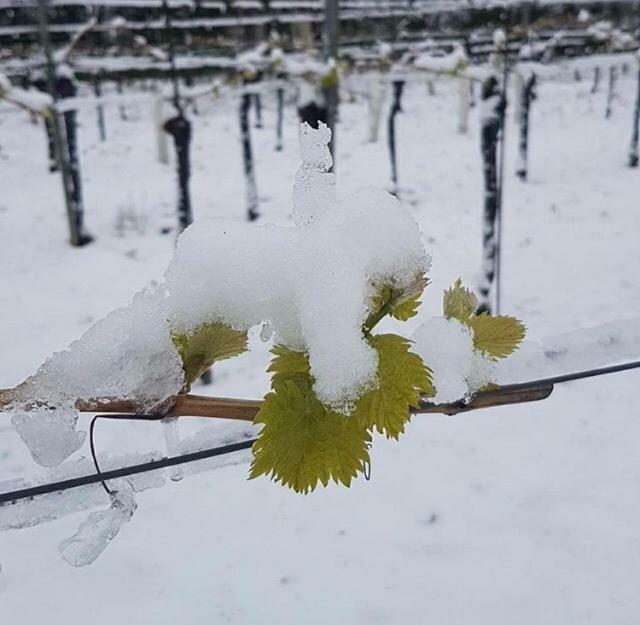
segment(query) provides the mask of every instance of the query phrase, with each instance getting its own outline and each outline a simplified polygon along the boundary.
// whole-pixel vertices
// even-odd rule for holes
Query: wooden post
[[[331,139],[329,146],[333,161],[332,167],[330,171],[334,171],[336,160],[336,124],[338,112],[338,76],[337,67],[339,43],[339,7],[338,0],[325,0],[325,11],[323,29],[323,54],[325,62],[335,64],[334,70],[323,87],[324,95],[327,108],[327,124],[331,130]]]
[[[629,153],[629,167],[633,168],[638,167],[639,161],[639,154],[638,150],[639,138],[640,114],[640,66],[639,64],[637,75],[637,88],[634,112],[631,143]]]
[[[398,186],[397,163],[395,131],[395,120],[397,113],[402,112],[401,104],[401,100],[405,82],[404,80],[394,80],[392,83],[393,93],[392,98],[392,104],[389,113],[387,128],[388,132],[387,134],[391,168],[392,193],[398,198]]]
[[[73,184],[68,151],[57,108],[55,63],[48,30],[48,5],[47,0],[38,0],[39,33],[46,60],[46,70],[47,88],[53,102],[49,121],[58,168],[61,174],[64,198],[70,235],[70,242],[72,246],[77,247],[81,245],[81,239],[78,224],[78,208],[73,199]]]

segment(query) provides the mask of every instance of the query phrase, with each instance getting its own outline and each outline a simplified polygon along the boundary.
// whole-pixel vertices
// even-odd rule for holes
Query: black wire
[[[499,386],[500,390],[525,390],[541,386],[558,384],[573,381],[635,369],[640,368],[640,361],[634,361],[626,363],[582,371],[545,378],[541,378],[536,380]]]
[[[91,421],[89,431],[89,437],[90,449],[94,465],[96,470],[96,474],[99,476],[101,475],[101,471],[99,465],[95,448],[94,433],[95,424],[100,415],[96,415]],[[112,492],[103,479],[100,483],[109,496],[111,496]]]
[[[83,476],[0,494],[0,505],[54,492],[61,491],[137,474],[205,459],[250,448],[257,439],[253,438],[247,440],[173,457],[167,457],[157,460],[107,471],[97,474]]]
[[[258,439],[252,438],[247,440],[173,457],[167,457],[157,460],[103,472],[100,472],[96,461],[96,468],[98,473],[13,491],[0,494],[0,505],[19,501],[37,496],[101,482],[106,487],[105,481],[128,476],[205,459],[250,448]],[[562,383],[640,368],[640,361],[633,361],[627,363],[572,373],[530,381],[502,386],[499,390],[524,390],[537,387]],[[101,418],[120,418],[128,415],[100,415]]]

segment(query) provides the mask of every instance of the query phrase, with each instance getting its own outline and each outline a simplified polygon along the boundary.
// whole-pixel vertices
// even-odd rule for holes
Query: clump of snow
[[[11,82],[6,75],[0,72],[0,97],[32,111],[45,114],[52,108],[53,100],[49,95],[33,89],[24,89],[13,86]]]
[[[299,135],[302,163],[296,174],[293,199],[295,225],[302,225],[310,223],[336,201],[335,178],[334,174],[328,173],[333,161],[328,146],[331,136],[331,128],[320,122],[318,130],[314,130],[306,123],[300,126]]]
[[[492,381],[495,364],[480,352],[474,349],[472,329],[455,319],[448,319],[444,317],[433,317],[420,326],[413,334],[414,350],[432,371],[434,385],[436,389],[435,402],[444,403],[455,401],[475,392]]]
[[[149,288],[137,294],[129,306],[117,309],[95,324],[79,339],[75,341],[65,350],[54,354],[30,377],[16,389],[12,407],[15,413],[13,422],[19,434],[29,449],[35,461],[45,466],[56,466],[83,445],[84,434],[75,430],[77,415],[74,406],[78,399],[127,399],[133,401],[142,410],[151,410],[153,406],[178,393],[183,387],[184,379],[181,359],[171,339],[167,318],[165,295],[161,289]],[[37,404],[47,405],[36,409]]]
[[[468,63],[468,58],[463,48],[460,44],[456,44],[450,53],[438,55],[431,54],[430,52],[424,52],[415,58],[413,63],[415,67],[422,70],[440,73],[451,73],[459,71],[466,67]]]
[[[336,203],[333,198],[333,177],[325,172],[329,161],[327,145],[330,135],[327,128],[316,130],[306,128],[301,132],[303,161],[294,192],[294,227],[260,226],[223,220],[201,221],[187,229],[179,239],[175,257],[166,273],[170,321],[178,331],[187,331],[202,323],[220,319],[242,330],[267,321],[273,326],[276,341],[298,350],[308,350],[317,396],[326,404],[339,405],[352,400],[376,383],[377,356],[362,338],[361,326],[367,315],[367,303],[372,293],[371,283],[391,282],[400,287],[407,286],[420,274],[428,271],[429,261],[423,247],[419,230],[413,218],[394,197],[384,191],[365,189]],[[201,271],[202,266],[216,267],[214,272]]]
[[[120,531],[121,527],[131,519],[137,507],[133,487],[124,480],[118,485],[118,489],[111,492],[111,505],[107,510],[92,512],[80,526],[73,536],[61,542],[59,546],[59,551],[63,559],[68,563],[76,567],[86,566],[93,563]]]
[[[148,288],[135,295],[130,305],[114,311],[96,323],[79,339],[75,341],[65,350],[54,354],[30,377],[17,390],[16,404],[40,402],[53,406],[72,404],[78,399],[113,399],[126,398],[136,403],[144,410],[180,392],[184,382],[181,359],[171,339],[166,312],[166,301],[161,288]]]

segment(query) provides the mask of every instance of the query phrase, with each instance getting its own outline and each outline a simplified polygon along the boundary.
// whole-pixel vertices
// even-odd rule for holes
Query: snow
[[[308,127],[301,130],[302,165],[297,174],[294,192],[294,226],[240,224],[227,220],[203,220],[187,229],[179,239],[175,257],[166,272],[170,321],[177,332],[187,332],[204,323],[221,320],[239,329],[247,329],[267,320],[273,328],[276,341],[293,349],[308,351],[315,392],[322,402],[340,408],[376,385],[377,355],[364,339],[361,329],[368,313],[367,303],[373,294],[372,285],[392,284],[404,288],[428,270],[429,264],[415,219],[392,196],[382,190],[364,189],[335,203],[333,175],[325,173],[332,162],[327,145],[331,135],[326,126],[316,131]],[[203,267],[217,268],[215,273],[198,270]],[[369,223],[365,230],[361,226],[365,220]]]
[[[184,382],[181,359],[172,341],[166,317],[166,306],[162,289],[150,287],[136,294],[129,306],[117,309],[95,324],[79,339],[73,342],[66,350],[53,354],[37,371],[18,387],[15,405],[40,401],[56,406],[82,399],[130,399],[142,409],[152,410],[153,406],[178,393]]]
[[[182,361],[171,339],[163,290],[149,287],[137,294],[129,306],[114,311],[95,324],[79,339],[70,344],[68,349],[54,354],[31,376],[18,386],[12,404],[14,413],[13,422],[36,462],[46,466],[56,466],[82,446],[84,435],[75,431],[77,416],[74,409],[77,400],[130,399],[142,410],[152,411],[154,406],[177,394],[184,384]],[[39,401],[56,410],[41,409],[30,412],[30,407]]]
[[[458,415],[415,415],[400,443],[376,439],[370,481],[357,480],[350,489],[331,487],[302,499],[264,480],[246,481],[248,452],[224,457],[227,466],[137,492],[137,513],[95,563],[78,572],[57,556],[57,542],[74,534],[89,512],[109,505],[100,485],[45,498],[52,520],[20,531],[0,532],[0,621],[28,625],[46,622],[110,624],[124,620],[141,625],[179,623],[384,623],[392,625],[429,621],[454,624],[636,623],[640,605],[636,582],[640,578],[638,420],[636,403],[638,371],[560,385],[546,401]],[[132,104],[129,120],[120,121],[117,106],[106,105],[107,143],[99,143],[95,110],[81,107],[79,137],[88,225],[98,240],[80,250],[68,247],[59,176],[48,174],[44,132],[23,113],[0,103],[2,245],[0,249],[0,387],[14,386],[101,317],[162,274],[173,253],[174,237],[158,234],[165,217],[175,215],[174,168],[156,162],[150,103]],[[637,76],[620,76],[612,119],[604,120],[605,93],[590,94],[591,81],[543,80],[531,113],[530,180],[523,184],[513,176],[518,131],[509,112],[506,140],[503,311],[525,320],[532,341],[612,321],[637,318],[640,309],[638,171],[625,167]],[[471,286],[480,261],[482,186],[477,107],[471,111],[468,135],[456,134],[457,84],[441,79],[434,97],[426,97],[424,83],[408,83],[396,129],[402,201],[421,226],[434,262],[420,315],[403,325],[389,322],[380,331],[411,332],[441,311],[442,294],[459,276]],[[222,216],[239,222],[245,215],[241,150],[233,101],[203,103],[194,121],[192,192],[196,220]],[[274,154],[275,106],[273,97],[264,97],[264,129],[253,131],[261,210],[266,220],[291,225],[291,191],[299,161],[294,107],[285,108],[284,151]],[[336,158],[337,183],[342,197],[365,185],[388,186],[388,158],[383,132],[377,144],[366,142],[365,102],[342,100]],[[268,390],[268,345],[260,341],[258,328],[251,332],[251,352],[216,366],[212,387],[195,386],[198,394],[258,398]],[[151,450],[164,450],[160,424],[108,422],[98,424],[97,439],[103,469],[134,463]],[[0,476],[42,481],[50,476],[36,467],[4,414],[0,414]],[[183,448],[192,435],[205,444],[226,424],[209,422],[210,438],[199,438],[194,418],[180,421]],[[136,215],[142,228],[118,232],[116,225],[123,210]],[[67,462],[83,462],[82,473],[93,471],[86,445]],[[67,503],[89,502],[80,514],[55,514]],[[78,430],[88,429],[88,415],[80,415]]]
[[[433,317],[420,326],[413,334],[414,350],[431,369],[436,392],[434,399],[437,403],[452,402],[466,397],[493,381],[494,363],[482,354],[474,349],[472,332],[469,327],[454,319],[447,319],[443,317]]]

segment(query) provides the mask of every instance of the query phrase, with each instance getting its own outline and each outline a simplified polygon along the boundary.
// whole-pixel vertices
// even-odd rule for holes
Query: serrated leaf
[[[254,458],[250,472],[251,479],[264,475],[291,488],[297,492],[306,494],[314,490],[320,481],[325,487],[331,479],[348,487],[369,460],[367,444],[372,440],[369,434],[354,418],[338,414],[326,408],[313,393],[311,377],[305,381],[296,373],[296,381],[280,379],[266,396],[262,406],[255,419],[255,423],[265,424],[253,448]]]
[[[172,335],[172,340],[182,359],[185,381],[189,385],[193,382],[216,362],[241,354],[247,349],[247,332],[235,329],[221,322],[203,323],[193,331],[186,333]]]
[[[400,336],[392,334],[372,335],[368,341],[378,354],[378,388],[366,393],[357,401],[354,416],[364,427],[373,428],[388,438],[397,439],[404,432],[405,424],[410,420],[410,407],[418,407],[421,394],[432,396],[435,392],[431,378],[431,373],[419,356],[410,351],[411,342]]]
[[[384,316],[389,315],[404,322],[417,314],[422,293],[428,284],[428,279],[425,274],[419,274],[408,287],[402,288],[387,284],[377,286],[371,299],[369,307],[371,311],[363,325],[364,332],[369,332]]]
[[[443,314],[448,319],[454,318],[464,323],[475,313],[478,307],[479,303],[474,293],[462,285],[460,277],[458,278],[452,287],[444,291],[443,306]]]
[[[466,323],[472,328],[474,335],[474,348],[484,352],[495,359],[504,358],[515,351],[524,337],[526,332],[525,326],[518,319],[508,316],[491,316],[485,313],[468,319]]]
[[[271,350],[273,357],[267,370],[271,375],[271,386],[273,389],[275,385],[287,380],[298,381],[302,380],[305,381],[311,380],[310,373],[310,366],[307,353],[293,350],[277,343]]]

